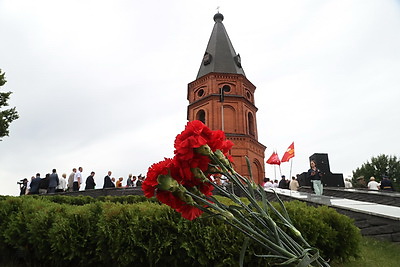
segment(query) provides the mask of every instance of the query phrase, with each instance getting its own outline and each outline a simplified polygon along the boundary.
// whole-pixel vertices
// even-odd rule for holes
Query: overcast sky
[[[5,137],[0,144],[0,195],[17,195],[19,191],[16,181],[40,172],[43,176],[55,167],[59,174],[70,173],[72,168],[82,166],[85,179],[94,170],[98,189],[103,186],[103,178],[110,169],[115,177],[144,174],[151,164],[173,155],[173,143],[175,136],[183,130],[186,123],[187,99],[187,85],[195,79],[214,24],[213,17],[218,5],[225,18],[223,22],[236,52],[241,54],[243,68],[248,79],[257,87],[255,95],[259,141],[266,146],[265,160],[276,149],[280,157],[291,143],[295,141],[295,155],[292,174],[308,170],[308,157],[315,153],[328,153],[332,172],[347,175],[372,157],[381,154],[400,156],[400,122],[400,0],[349,0],[225,1],[197,0],[193,1],[85,0],[0,0],[0,67],[6,74],[7,82],[0,91],[12,91],[10,106],[16,106],[20,116],[10,127],[10,137]],[[281,166],[283,174],[289,175],[290,163],[285,163]],[[266,177],[274,177],[274,167],[267,165]]]

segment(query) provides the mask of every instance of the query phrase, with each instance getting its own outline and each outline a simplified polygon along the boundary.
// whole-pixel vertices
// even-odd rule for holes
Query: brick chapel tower
[[[249,177],[245,156],[250,159],[254,181],[258,183],[262,182],[265,174],[264,163],[264,154],[266,147],[258,142],[258,138],[256,114],[257,110],[254,95],[256,87],[247,79],[241,64],[240,54],[236,54],[228,35],[222,22],[224,18],[220,12],[214,15],[215,23],[195,81],[188,84],[188,93],[187,97],[189,102],[187,116],[189,121],[195,120],[199,120],[206,124],[210,129],[215,130],[220,129],[224,131],[228,139],[234,143],[231,153],[234,160],[234,166],[236,171],[245,176]]]

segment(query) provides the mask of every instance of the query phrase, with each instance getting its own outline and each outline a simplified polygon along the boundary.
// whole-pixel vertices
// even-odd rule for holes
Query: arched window
[[[203,110],[199,110],[196,115],[196,120],[198,120],[204,123],[205,124],[206,124],[205,119],[205,111]]]
[[[258,160],[257,159],[254,159],[253,163],[252,161],[252,167],[253,181],[254,181],[259,184],[262,184],[264,178],[263,175],[262,168]]]
[[[255,136],[255,125],[254,118],[252,114],[252,113],[249,112],[248,115],[248,130],[250,135]]]
[[[223,128],[226,133],[236,133],[237,131],[237,127],[236,112],[235,108],[229,105],[224,105],[223,108],[223,119],[224,123]]]

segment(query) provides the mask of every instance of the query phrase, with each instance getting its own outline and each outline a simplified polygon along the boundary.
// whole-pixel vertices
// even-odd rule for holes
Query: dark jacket
[[[30,194],[38,194],[39,192],[39,186],[42,179],[39,177],[37,177],[33,179],[30,184]]]
[[[281,179],[278,185],[278,188],[287,189],[289,189],[289,181],[285,179]]]
[[[49,178],[49,186],[47,187],[57,187],[59,183],[59,179],[57,173],[52,173]]]
[[[380,190],[384,190],[393,191],[393,186],[391,180],[387,179],[383,179],[381,182],[380,188],[382,189]]]
[[[317,170],[315,171],[311,169],[309,169],[307,174],[309,179],[312,180],[321,180],[322,174],[319,169],[315,169]]]
[[[93,175],[92,177],[91,175],[87,177],[86,182],[85,190],[90,189],[94,189],[96,185],[94,181]]]
[[[39,186],[39,189],[45,189],[47,190],[49,186],[49,179],[46,175],[46,177],[41,179]]]
[[[112,182],[110,177],[107,175],[106,177],[105,175],[103,188],[111,188],[115,187],[114,183]]]

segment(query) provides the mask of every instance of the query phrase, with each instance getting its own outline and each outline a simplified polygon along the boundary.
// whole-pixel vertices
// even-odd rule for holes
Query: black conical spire
[[[205,53],[196,79],[197,79],[209,73],[215,72],[218,73],[226,73],[241,74],[245,76],[244,70],[241,65],[240,55],[236,53],[233,47],[228,35],[222,22],[224,18],[222,14],[218,12],[214,17],[215,24],[208,43],[207,48]]]

